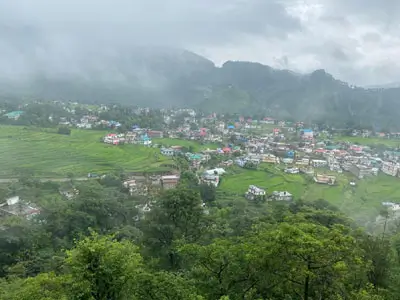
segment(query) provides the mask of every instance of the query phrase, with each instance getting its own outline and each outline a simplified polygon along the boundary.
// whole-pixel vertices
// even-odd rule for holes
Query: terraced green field
[[[382,208],[382,201],[400,202],[400,191],[399,187],[400,179],[381,174],[376,177],[367,178],[362,180],[357,180],[348,173],[336,174],[338,184],[334,186],[323,185],[314,183],[304,175],[294,174],[287,174],[272,166],[261,165],[260,170],[247,170],[236,167],[227,170],[228,172],[224,177],[219,188],[218,193],[224,197],[232,197],[243,196],[247,190],[249,185],[253,184],[257,186],[266,189],[268,194],[276,190],[281,191],[287,191],[293,194],[296,199],[313,200],[323,199],[328,201],[337,207],[346,214],[361,224],[365,224],[372,220],[378,215]],[[357,184],[355,187],[349,185],[350,180],[356,180]]]
[[[73,130],[70,136],[57,134],[54,130],[29,127],[7,126],[0,126],[0,178],[11,178],[29,172],[36,176],[49,177],[64,177],[71,172],[76,176],[84,176],[90,172],[99,173],[122,169],[133,172],[165,170],[162,164],[170,162],[168,158],[158,155],[160,149],[143,147],[138,145],[124,145],[120,146],[106,145],[100,141],[106,132],[87,130]]]

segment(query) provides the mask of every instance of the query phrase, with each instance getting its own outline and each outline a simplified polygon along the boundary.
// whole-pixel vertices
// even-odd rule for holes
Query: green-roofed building
[[[21,111],[14,111],[7,113],[4,115],[10,119],[18,120],[17,119],[25,112]]]
[[[339,145],[328,145],[330,146],[326,146],[325,149],[328,150],[334,150],[341,149],[341,146]]]

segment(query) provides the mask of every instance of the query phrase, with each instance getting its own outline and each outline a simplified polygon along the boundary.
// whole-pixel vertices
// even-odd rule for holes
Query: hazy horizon
[[[301,73],[308,73],[318,69],[324,69],[340,80],[361,86],[389,84],[395,82],[400,74],[398,55],[400,48],[400,40],[396,35],[399,25],[393,21],[400,13],[400,4],[393,0],[378,4],[374,1],[348,0],[237,0],[233,1],[223,0],[214,3],[208,0],[197,3],[189,3],[182,0],[171,0],[167,1],[89,0],[82,2],[75,0],[65,1],[38,0],[34,2],[27,0],[0,2],[0,63],[2,79],[20,80],[39,73],[49,76],[72,75],[92,76],[92,72],[109,76],[111,80],[125,75],[114,64],[116,59],[128,53],[138,45],[155,45],[185,49],[192,51],[209,59],[217,65],[229,60],[258,62],[275,68],[286,69]]]

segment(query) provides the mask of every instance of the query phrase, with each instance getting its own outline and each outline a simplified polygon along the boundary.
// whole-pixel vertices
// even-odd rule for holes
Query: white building
[[[161,148],[160,151],[162,155],[167,156],[173,156],[175,154],[175,150],[171,148]]]
[[[274,200],[281,201],[291,201],[293,198],[292,194],[286,191],[275,191],[272,193],[272,197]]]
[[[298,174],[300,172],[298,168],[287,168],[283,171],[285,171],[285,173],[294,174]]]
[[[218,187],[219,183],[219,177],[218,175],[214,175],[204,174],[201,179],[202,182],[213,186],[216,187]]]
[[[205,174],[210,175],[223,175],[227,172],[222,168],[214,168],[216,169],[207,170],[206,169]]]
[[[325,160],[312,160],[312,166],[315,168],[326,167],[328,164],[329,163]]]
[[[400,165],[398,163],[388,162],[382,162],[382,164],[381,171],[386,174],[392,176],[397,176],[399,172]]]
[[[254,185],[250,185],[247,192],[245,193],[245,197],[250,200],[253,200],[257,198],[264,198],[266,194],[266,192],[265,190],[258,187]]]

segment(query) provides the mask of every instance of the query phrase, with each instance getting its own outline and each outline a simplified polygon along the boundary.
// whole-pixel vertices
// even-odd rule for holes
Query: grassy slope
[[[89,172],[101,173],[122,168],[128,171],[148,171],[161,170],[160,165],[170,160],[160,155],[158,161],[154,154],[159,153],[159,149],[152,149],[137,145],[114,146],[105,144],[100,141],[105,132],[86,130],[73,130],[71,136],[64,136],[48,130],[46,132],[40,129],[11,126],[0,126],[0,176],[4,178],[15,176],[22,173],[26,170],[33,171],[36,176],[64,176],[70,172],[78,176],[85,175]]]
[[[400,202],[400,191],[397,187],[399,183],[399,179],[381,174],[378,176],[358,181],[356,187],[351,187],[348,182],[353,179],[350,173],[336,174],[338,181],[338,186],[331,186],[316,184],[312,182],[303,175],[290,175],[284,173],[272,166],[262,165],[260,170],[254,171],[233,167],[222,181],[219,193],[227,197],[232,197],[235,195],[244,195],[249,185],[253,184],[266,189],[270,193],[276,190],[287,191],[293,194],[295,198],[299,199],[312,200],[325,199],[340,209],[345,213],[360,223],[364,224],[378,215],[382,207],[381,203],[384,201]]]
[[[340,136],[335,138],[335,140],[340,141],[346,141],[357,144],[364,145],[369,146],[367,145],[373,146],[380,145],[384,145],[390,147],[398,147],[400,144],[400,140],[396,139],[390,139],[374,137],[373,138],[353,137],[347,137],[349,136],[343,137]]]

